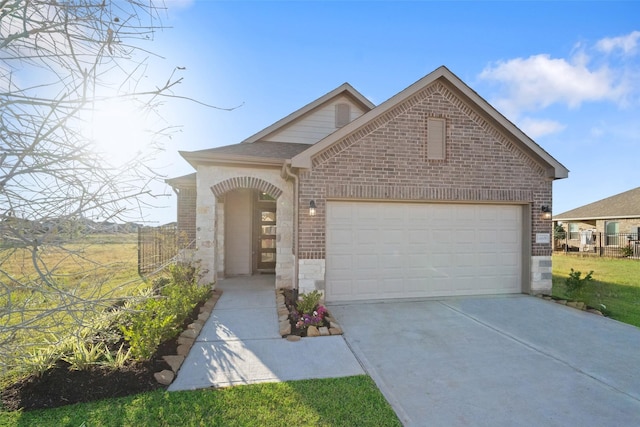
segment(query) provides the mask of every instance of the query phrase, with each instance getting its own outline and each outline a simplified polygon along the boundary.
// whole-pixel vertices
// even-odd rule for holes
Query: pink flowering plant
[[[305,294],[301,294],[295,308],[291,312],[291,318],[295,324],[295,328],[305,330],[310,326],[315,326],[317,327],[325,325],[325,317],[328,311],[324,306],[319,304],[322,295],[319,291],[315,290]]]
[[[328,310],[323,306],[319,305],[312,313],[302,313],[296,312],[294,315],[294,319],[296,322],[296,328],[301,329],[305,329],[309,326],[314,326],[318,327],[324,325],[324,318]]]

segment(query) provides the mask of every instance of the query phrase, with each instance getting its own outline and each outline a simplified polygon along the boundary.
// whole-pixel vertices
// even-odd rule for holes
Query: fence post
[[[138,237],[137,254],[138,260],[137,267],[138,275],[140,276],[142,275],[141,270],[142,261],[141,256],[141,250],[142,246],[141,239],[141,233],[142,227],[140,226],[137,231],[138,231]]]

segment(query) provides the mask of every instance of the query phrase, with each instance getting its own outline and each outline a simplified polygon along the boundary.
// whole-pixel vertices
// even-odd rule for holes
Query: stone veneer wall
[[[210,283],[216,280],[218,273],[224,271],[224,211],[223,198],[225,193],[237,188],[251,188],[265,192],[277,198],[277,208],[276,288],[292,288],[293,282],[293,184],[280,177],[280,168],[263,168],[211,166],[198,166],[197,175],[196,257],[202,274],[201,283]]]
[[[530,294],[540,294],[551,295],[552,287],[552,256],[531,256],[531,285]]]
[[[324,282],[325,274],[325,259],[299,259],[298,284],[299,293],[307,293],[316,290],[324,290],[325,288]]]

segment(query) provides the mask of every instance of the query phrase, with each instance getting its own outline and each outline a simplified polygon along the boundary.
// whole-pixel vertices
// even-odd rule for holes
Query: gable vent
[[[335,104],[335,127],[338,128],[343,127],[351,121],[350,118],[351,113],[350,110],[350,105],[345,103]]]
[[[426,158],[430,160],[441,160],[445,159],[446,149],[445,141],[446,139],[446,123],[444,118],[433,118],[431,117],[427,119],[427,137]]]

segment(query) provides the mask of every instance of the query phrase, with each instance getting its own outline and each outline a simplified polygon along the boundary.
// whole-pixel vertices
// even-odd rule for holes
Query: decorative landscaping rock
[[[285,320],[279,323],[279,328],[280,334],[283,338],[284,337],[288,335],[291,334],[291,325],[288,319]]]
[[[186,338],[195,339],[198,335],[198,333],[193,329],[187,329],[180,334],[181,337]]]
[[[183,344],[179,344],[177,348],[177,355],[182,356],[186,356],[190,350],[192,346],[193,345]]]
[[[545,295],[541,297],[546,300],[555,302],[555,303],[568,306],[574,308],[578,310],[584,311],[601,316],[605,315],[599,310],[592,308],[588,306],[584,302],[580,301],[574,301],[559,299],[555,299],[551,296]]]
[[[177,373],[185,359],[185,356],[171,355],[169,356],[163,356],[163,360],[168,363],[174,373]]]
[[[292,341],[296,341],[303,337],[327,336],[332,335],[341,335],[343,332],[340,326],[321,303],[324,322],[318,326],[310,325],[303,328],[294,327],[295,322],[291,315],[295,309],[294,305],[290,307],[292,295],[292,290],[288,289],[276,289],[276,307],[279,324],[279,330],[282,337]]]
[[[203,325],[203,323],[197,323],[195,322],[188,325],[187,328],[191,330],[194,330],[196,334],[199,334],[202,329]]]
[[[154,377],[158,383],[159,383],[166,386],[171,384],[175,377],[175,373],[170,370],[164,370],[162,371],[154,374]]]
[[[178,345],[187,345],[190,347],[194,344],[195,340],[195,338],[189,338],[181,336],[179,336],[177,341],[178,343]]]

